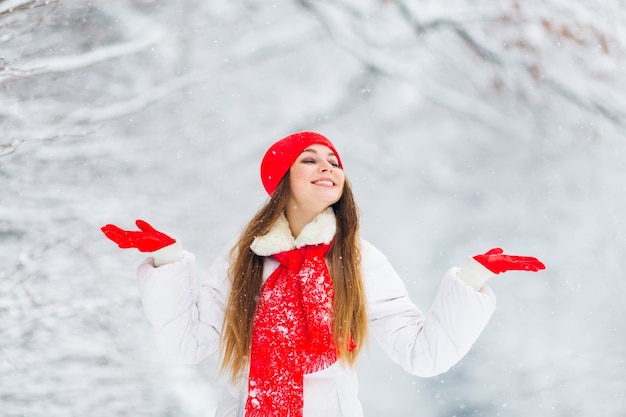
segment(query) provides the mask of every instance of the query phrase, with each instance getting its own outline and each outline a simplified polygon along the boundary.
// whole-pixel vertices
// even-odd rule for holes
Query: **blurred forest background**
[[[266,199],[257,174],[260,159],[270,143],[296,130],[313,129],[328,135],[338,147],[362,210],[363,236],[386,253],[406,283],[416,303],[426,311],[446,270],[466,257],[499,245],[508,253],[538,256],[548,267],[539,274],[508,273],[489,282],[498,295],[498,310],[471,353],[448,373],[429,380],[408,375],[381,353],[373,340],[359,364],[361,396],[366,416],[618,417],[626,415],[626,281],[623,270],[626,247],[626,67],[626,5],[625,1],[505,0],[348,0],[263,2],[250,0],[109,0],[0,0],[0,417],[58,417],[196,417],[213,415],[220,382],[214,357],[196,366],[175,366],[155,350],[138,298],[134,272],[143,255],[118,249],[99,232],[107,222],[130,228],[137,217],[180,239],[198,257],[200,273]]]

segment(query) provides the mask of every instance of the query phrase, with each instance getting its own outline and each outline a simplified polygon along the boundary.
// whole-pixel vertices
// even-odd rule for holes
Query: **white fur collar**
[[[282,214],[266,235],[256,237],[250,247],[253,252],[260,256],[270,256],[282,252],[302,247],[308,245],[312,245],[324,243],[330,243],[334,237],[336,230],[336,219],[333,209],[330,207],[316,216],[313,221],[306,225],[297,238],[293,238],[286,216]]]

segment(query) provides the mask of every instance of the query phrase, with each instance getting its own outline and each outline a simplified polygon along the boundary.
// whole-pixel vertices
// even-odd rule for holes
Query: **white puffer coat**
[[[491,275],[479,265],[464,266],[463,280],[459,279],[459,268],[453,268],[445,275],[432,305],[427,315],[423,315],[410,299],[405,286],[384,255],[368,242],[362,239],[362,274],[365,286],[370,334],[374,336],[386,353],[409,373],[420,376],[433,376],[446,371],[464,356],[479,336],[495,309],[495,294],[486,286],[473,288],[465,282],[476,280],[476,275]],[[222,323],[230,285],[227,275],[229,264],[228,248],[221,254],[210,268],[203,284],[199,286],[195,275],[195,257],[175,244],[144,260],[138,269],[140,294],[146,315],[153,328],[158,346],[181,363],[196,363],[218,350]],[[361,417],[363,413],[357,395],[357,377],[355,371],[338,362],[323,371],[305,375],[304,386],[304,417]],[[307,245],[327,242],[335,234],[335,219],[332,211],[323,213],[304,229],[297,240],[292,237],[285,219],[279,221],[268,235],[256,241],[252,248],[258,254],[266,255]],[[217,417],[242,417],[247,394],[247,381],[245,377],[240,385],[228,385],[223,393],[216,413]],[[264,262],[264,278],[268,277],[279,264],[269,255]]]

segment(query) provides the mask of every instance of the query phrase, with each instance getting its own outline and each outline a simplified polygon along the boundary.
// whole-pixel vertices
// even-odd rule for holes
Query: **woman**
[[[329,139],[315,132],[299,132],[283,138],[268,149],[261,163],[261,180],[270,198],[248,224],[232,249],[224,251],[213,264],[203,285],[198,287],[194,270],[194,256],[182,250],[180,243],[141,220],[136,221],[139,231],[127,231],[108,224],[101,230],[122,248],[133,248],[152,253],[138,268],[140,293],[145,312],[154,330],[158,346],[184,363],[197,363],[211,353],[221,350],[223,368],[232,378],[218,405],[217,416],[362,416],[354,364],[371,332],[387,354],[410,373],[420,376],[432,376],[446,371],[464,356],[481,333],[495,308],[495,295],[484,282],[495,274],[513,269],[536,271],[545,267],[536,258],[504,255],[499,248],[468,259],[463,268],[453,268],[444,277],[429,313],[425,315],[411,302],[404,285],[383,254],[359,236],[358,210],[338,152]]]

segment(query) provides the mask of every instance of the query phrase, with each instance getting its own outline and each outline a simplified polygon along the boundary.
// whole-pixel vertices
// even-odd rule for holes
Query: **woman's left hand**
[[[545,265],[535,257],[511,255],[504,254],[502,248],[494,248],[483,254],[472,257],[492,272],[497,274],[511,270],[530,271],[534,272],[545,269]]]

